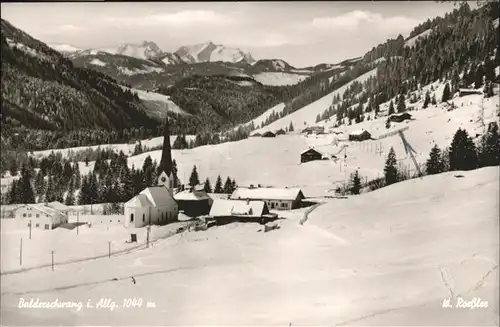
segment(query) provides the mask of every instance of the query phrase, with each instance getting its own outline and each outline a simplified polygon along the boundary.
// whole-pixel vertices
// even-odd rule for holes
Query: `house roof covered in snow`
[[[209,215],[213,217],[236,216],[259,217],[263,216],[265,212],[266,205],[264,201],[256,201],[236,200],[232,200],[216,199],[211,208]]]
[[[316,148],[314,147],[309,147],[309,148],[302,151],[301,154],[303,154],[312,150],[313,151],[314,151],[322,155],[323,155],[323,152],[322,152]]]
[[[198,201],[210,199],[210,198],[206,192],[202,191],[195,190],[195,191],[188,190],[184,190],[175,194],[174,197],[175,200],[192,201]]]
[[[152,206],[152,204],[144,194],[140,194],[127,201],[124,205],[124,206],[129,207],[148,207]]]
[[[364,133],[370,133],[366,130],[355,130],[350,132],[349,131],[349,135],[362,135]]]
[[[69,211],[70,209],[69,207],[58,201],[54,201],[52,202],[46,203],[45,206],[55,209],[62,212]]]
[[[221,193],[209,193],[207,194],[212,200],[223,199],[229,199],[230,195],[231,194]]]
[[[148,187],[139,193],[146,195],[153,206],[156,207],[168,206],[172,202],[173,198],[168,189],[164,186],[154,186],[152,187]]]
[[[295,200],[298,196],[304,197],[304,196],[300,188],[266,188],[268,187],[260,188],[246,188],[238,187],[233,193],[229,199],[242,199],[265,200]]]
[[[41,203],[37,203],[39,204],[27,204],[26,206],[33,208],[36,210],[37,210],[50,216],[51,217],[56,217],[62,214],[63,213],[55,209],[48,207]]]

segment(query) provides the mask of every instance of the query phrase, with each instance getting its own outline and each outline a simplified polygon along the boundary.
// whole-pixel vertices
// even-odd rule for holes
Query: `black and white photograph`
[[[1,2],[1,95],[0,326],[477,326],[500,326],[499,276],[500,218],[500,104],[499,1],[374,1],[38,2]]]

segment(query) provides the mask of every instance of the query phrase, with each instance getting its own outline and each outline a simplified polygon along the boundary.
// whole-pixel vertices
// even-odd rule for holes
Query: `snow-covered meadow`
[[[403,182],[369,193],[344,199],[330,200],[313,211],[303,226],[294,219],[279,220],[280,229],[265,233],[259,224],[232,224],[211,228],[204,232],[186,232],[158,242],[151,248],[118,256],[56,267],[54,272],[47,268],[2,276],[2,319],[3,324],[36,325],[74,324],[88,325],[358,325],[451,325],[495,326],[499,324],[498,275],[498,196],[498,166],[460,173],[463,177],[458,179],[453,172]],[[66,301],[81,302],[82,308],[35,309],[17,308],[20,300],[28,301],[32,298],[42,301]],[[487,302],[487,308],[443,308],[443,300],[450,298],[453,305],[460,299],[471,301],[475,297]],[[123,308],[123,301],[129,298],[142,299],[142,307]],[[94,307],[102,297],[111,299],[119,307]]]

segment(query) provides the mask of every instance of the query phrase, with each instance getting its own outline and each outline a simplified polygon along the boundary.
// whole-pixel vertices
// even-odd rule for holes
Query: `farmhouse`
[[[219,199],[214,201],[209,214],[210,217],[214,218],[219,222],[225,222],[238,221],[242,222],[255,221],[261,222],[266,219],[276,218],[278,215],[270,213],[268,207],[264,201],[236,200],[225,200]]]
[[[270,131],[266,131],[268,132],[263,133],[261,137],[276,137],[276,134]]]
[[[179,211],[190,217],[195,217],[208,214],[210,209],[211,199],[208,195],[204,190],[192,189],[188,189],[177,193],[174,196],[175,201],[177,202]]]
[[[314,148],[308,148],[310,149],[304,150],[301,154],[301,163],[303,163],[315,160],[321,160],[323,156],[323,154],[316,149]]]
[[[481,95],[482,93],[482,91],[481,90],[469,89],[459,89],[459,95],[460,97],[464,96],[477,94]]]
[[[349,141],[362,141],[371,139],[371,135],[368,131],[364,130],[360,131],[354,131],[350,133],[349,134]]]
[[[29,227],[30,222],[32,228],[38,228],[48,230],[50,230],[68,222],[68,217],[63,213],[59,211],[49,207],[43,204],[26,204],[16,209],[15,214],[15,218],[19,220],[19,221],[23,220],[27,221],[22,225],[27,224],[25,225]]]
[[[410,120],[412,119],[412,115],[406,112],[404,113],[398,114],[394,114],[390,116],[387,120],[387,122],[398,122],[398,123],[402,122],[406,120]]]
[[[235,200],[254,200],[264,201],[270,209],[289,210],[301,207],[301,202],[305,197],[300,188],[268,188],[270,187],[256,188],[252,187],[248,188],[238,187],[231,196],[230,199]]]
[[[152,224],[163,224],[177,220],[178,214],[178,206],[173,195],[173,190],[175,183],[175,175],[173,174],[170,139],[168,128],[168,118],[166,118],[164,129],[164,139],[161,160],[159,168],[161,172],[158,177],[157,186],[148,187],[124,204],[124,212],[125,216],[124,223],[125,227],[140,227]]]
[[[302,130],[302,133],[311,134],[315,134],[319,135],[320,134],[324,134],[324,127],[322,126],[309,126]]]

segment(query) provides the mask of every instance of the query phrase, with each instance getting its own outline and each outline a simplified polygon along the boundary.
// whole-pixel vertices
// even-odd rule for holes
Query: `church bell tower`
[[[173,176],[172,158],[171,151],[170,137],[168,119],[168,115],[165,119],[164,128],[164,138],[163,143],[162,154],[160,164],[160,173],[158,177],[158,182],[156,183],[160,186],[166,186],[172,193],[174,186],[175,176]]]

